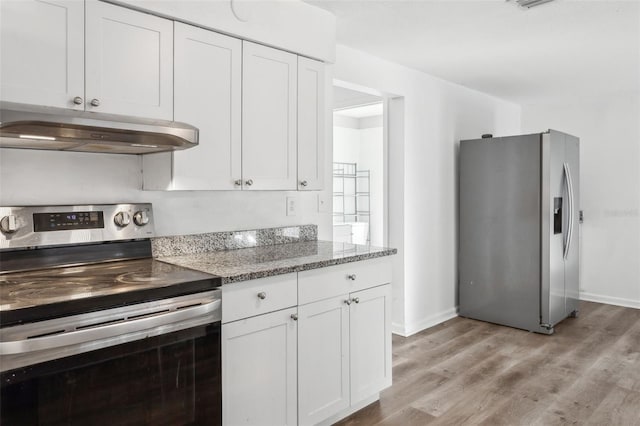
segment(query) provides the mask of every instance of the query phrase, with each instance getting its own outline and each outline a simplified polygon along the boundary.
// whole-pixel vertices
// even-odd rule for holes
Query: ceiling
[[[337,15],[337,39],[339,43],[474,89],[522,104],[543,102],[559,99],[586,99],[631,91],[640,91],[640,0],[614,1],[582,0],[558,0],[530,9],[521,9],[513,1],[497,0],[305,0]]]

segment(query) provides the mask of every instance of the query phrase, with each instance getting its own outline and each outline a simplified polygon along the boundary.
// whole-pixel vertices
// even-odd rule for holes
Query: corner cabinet
[[[2,101],[79,110],[173,120],[173,21],[98,1],[24,0],[1,2],[0,40],[2,85],[0,95]]]

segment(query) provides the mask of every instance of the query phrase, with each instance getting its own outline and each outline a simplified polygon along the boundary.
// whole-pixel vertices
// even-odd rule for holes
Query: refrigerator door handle
[[[571,174],[569,165],[566,161],[564,164],[565,182],[567,188],[569,209],[568,214],[568,222],[566,235],[565,240],[564,253],[563,258],[567,260],[572,240],[573,233],[574,215],[574,204],[573,187]]]

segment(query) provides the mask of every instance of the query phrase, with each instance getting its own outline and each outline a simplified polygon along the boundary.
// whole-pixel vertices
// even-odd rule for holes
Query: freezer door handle
[[[570,248],[572,240],[573,235],[574,213],[575,212],[574,205],[574,199],[572,179],[569,165],[566,161],[564,164],[565,182],[567,190],[568,196],[568,221],[567,230],[565,234],[564,254],[563,256],[565,260],[568,258]]]

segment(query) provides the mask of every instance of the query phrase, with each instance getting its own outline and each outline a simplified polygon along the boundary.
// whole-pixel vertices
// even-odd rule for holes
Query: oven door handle
[[[168,312],[164,311],[139,318],[124,318],[120,321],[106,325],[98,325],[94,327],[66,332],[49,336],[29,338],[15,341],[5,341],[0,336],[0,355],[22,354],[96,341],[125,335],[151,329],[166,328],[169,333],[173,324],[204,316],[212,316],[212,321],[215,321],[212,314],[221,307],[221,299],[215,299],[195,306],[182,308]]]

